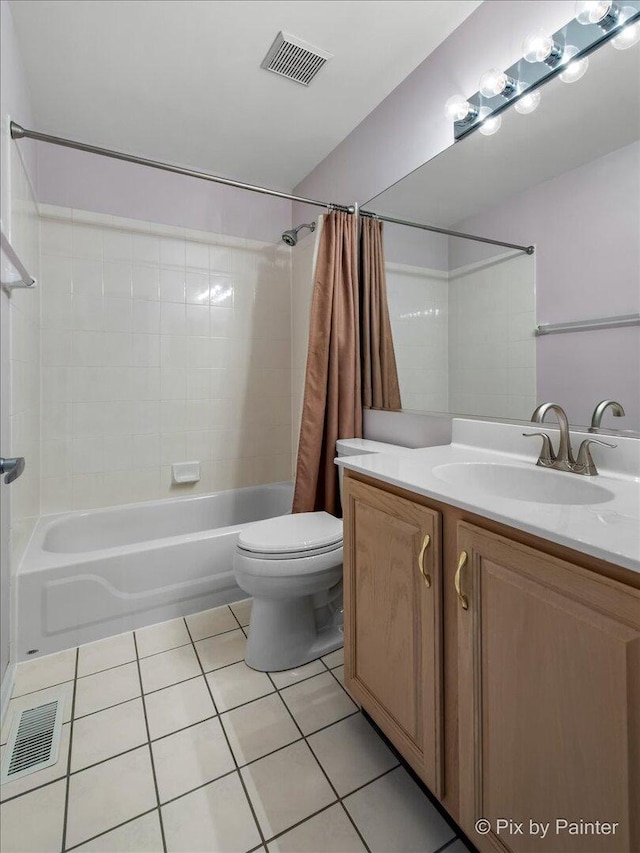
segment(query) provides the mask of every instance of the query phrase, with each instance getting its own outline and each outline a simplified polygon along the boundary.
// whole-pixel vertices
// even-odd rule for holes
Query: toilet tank
[[[336,451],[338,457],[361,455],[376,453],[410,453],[411,449],[401,446],[360,438],[353,438],[351,439],[341,439],[336,442]],[[341,465],[339,468],[339,479],[340,497],[342,503],[343,491],[343,469]]]

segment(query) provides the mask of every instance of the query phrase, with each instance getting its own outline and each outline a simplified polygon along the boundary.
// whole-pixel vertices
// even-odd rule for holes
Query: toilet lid
[[[248,551],[265,554],[286,554],[296,552],[302,553],[342,543],[343,532],[342,521],[325,512],[313,512],[287,515],[269,519],[252,524],[243,529],[238,539],[240,548]]]

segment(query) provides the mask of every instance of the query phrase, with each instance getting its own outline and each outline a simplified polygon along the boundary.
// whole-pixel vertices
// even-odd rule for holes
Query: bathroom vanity
[[[600,477],[585,477],[537,469],[519,427],[455,422],[453,445],[415,451],[414,457],[385,455],[344,459],[345,686],[481,851],[617,852],[640,850],[640,588],[638,479],[604,471]],[[637,465],[637,445],[620,442],[619,451]],[[510,476],[521,490],[520,498],[511,493]],[[468,436],[479,432],[479,446]]]

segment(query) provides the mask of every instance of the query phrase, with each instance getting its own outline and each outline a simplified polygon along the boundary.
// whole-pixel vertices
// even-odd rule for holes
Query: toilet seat
[[[264,520],[248,526],[241,532],[238,541],[238,548],[248,556],[254,555],[262,559],[298,559],[334,551],[342,547],[343,535],[342,521],[325,512],[312,512],[287,515]]]

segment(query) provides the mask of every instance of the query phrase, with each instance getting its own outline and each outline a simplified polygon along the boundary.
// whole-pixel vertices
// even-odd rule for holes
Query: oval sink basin
[[[615,495],[612,491],[595,483],[592,478],[535,467],[527,468],[514,465],[494,463],[450,463],[434,467],[433,474],[438,478],[456,487],[476,490],[498,497],[530,502],[569,505],[587,505],[604,503],[613,499]]]

